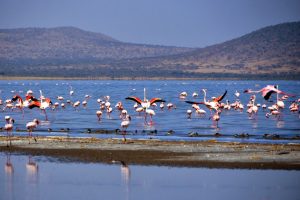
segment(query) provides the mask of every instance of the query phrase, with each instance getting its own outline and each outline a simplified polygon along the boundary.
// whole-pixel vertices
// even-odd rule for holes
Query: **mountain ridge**
[[[48,55],[40,57],[31,51],[26,51],[18,46],[17,50],[21,53],[29,53],[28,57],[12,55],[8,56],[4,54],[10,51],[3,46],[3,29],[0,30],[0,65],[8,70],[0,71],[0,75],[9,76],[49,76],[72,77],[110,77],[114,78],[121,77],[158,77],[203,78],[219,77],[248,78],[265,77],[272,78],[276,77],[288,79],[293,78],[299,79],[300,71],[300,22],[291,22],[266,27],[234,39],[218,44],[198,49],[174,47],[169,47],[157,45],[151,45],[135,44],[122,42],[103,34],[88,32],[72,27],[63,27],[67,30],[62,30],[68,39],[59,36],[61,43],[57,44],[55,39],[49,39],[50,36],[54,37],[52,32],[48,38],[50,44],[46,43],[51,53],[42,50],[37,52]],[[91,52],[90,47],[96,48],[94,43],[108,46],[101,51]],[[63,49],[56,50],[52,45],[53,41],[57,45],[61,45]],[[72,40],[76,45],[71,43],[68,37],[76,38]],[[69,48],[71,53],[66,53]],[[82,50],[76,51],[77,47]],[[77,31],[85,34],[79,34]],[[97,37],[93,34],[99,34]]]

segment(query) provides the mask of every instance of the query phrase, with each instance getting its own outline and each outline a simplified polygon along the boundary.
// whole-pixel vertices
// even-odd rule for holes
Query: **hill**
[[[188,48],[169,47],[156,45],[146,45],[127,43],[119,41],[103,34],[84,31],[80,29],[72,27],[60,27],[58,28],[31,28],[9,29],[0,29],[0,59],[15,60],[62,60],[68,60],[70,61],[84,59],[121,59],[130,58],[149,57],[167,55],[176,54],[192,50]]]
[[[124,77],[172,77],[195,78],[272,78],[300,79],[300,22],[294,22],[270,26],[229,41],[204,48],[198,49],[133,44],[121,42],[102,34],[88,32],[75,28],[67,27],[48,29],[32,28],[20,29],[0,30],[0,75],[9,76],[49,76],[72,77],[109,77],[113,78]]]

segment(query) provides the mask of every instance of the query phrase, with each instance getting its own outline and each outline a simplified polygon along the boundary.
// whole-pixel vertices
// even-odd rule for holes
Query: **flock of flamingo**
[[[267,86],[257,91],[248,89],[243,92],[250,94],[250,99],[246,107],[250,118],[255,118],[260,107],[269,110],[266,114],[266,119],[271,116],[280,117],[281,111],[285,106],[284,101],[291,97],[295,97],[295,95],[286,93],[278,89],[278,86],[272,85],[267,85]],[[37,108],[43,112],[47,121],[48,119],[46,111],[48,109],[55,109],[60,106],[63,110],[68,105],[72,106],[76,111],[80,105],[87,106],[88,100],[92,97],[89,95],[85,95],[85,100],[81,102],[77,100],[73,102],[69,100],[65,102],[63,96],[57,96],[57,100],[64,103],[54,102],[44,96],[41,90],[39,98],[34,97],[32,90],[28,90],[24,99],[20,95],[16,95],[4,102],[0,101],[0,105],[3,105],[3,110],[8,110],[21,109],[24,118],[24,109],[33,109]],[[213,97],[209,100],[207,100],[207,89],[201,89],[204,95],[203,100],[198,102],[184,100],[188,97],[187,92],[182,92],[179,94],[179,98],[187,103],[192,105],[192,107],[186,111],[187,118],[191,118],[193,111],[197,114],[201,115],[205,115],[206,111],[199,106],[204,105],[210,112],[210,119],[212,120],[214,125],[218,128],[218,121],[220,120],[222,111],[232,109],[243,111],[244,106],[239,99],[240,94],[237,90],[234,94],[236,98],[235,102],[231,103],[227,100],[226,103],[222,102],[227,94],[227,90],[221,95],[217,97]],[[124,99],[135,102],[133,107],[136,113],[144,113],[144,121],[145,125],[149,126],[153,125],[153,117],[155,114],[154,107],[158,106],[157,103],[160,103],[159,107],[162,111],[165,107],[165,100],[161,98],[155,97],[148,100],[146,94],[146,90],[144,87],[144,95],[143,99],[135,96],[129,96]],[[120,100],[115,106],[114,108],[120,112],[120,126],[122,130],[123,141],[126,141],[126,131],[130,124],[131,117]],[[99,109],[95,113],[99,122],[101,121],[104,111],[109,116],[113,109],[110,102],[110,96],[104,96],[103,99],[97,99],[97,103],[99,104]],[[11,138],[13,130],[14,119],[8,115],[5,118],[5,124],[2,129],[6,131],[7,135],[7,146],[12,145]],[[261,94],[265,100],[269,100],[272,94],[277,94],[276,102],[272,106],[262,105],[256,102],[256,93],[261,93]],[[40,124],[40,120],[34,119],[27,123],[26,127],[28,131],[29,145],[32,138],[36,141],[36,139],[32,134],[35,128]],[[299,108],[300,98],[292,102],[288,109],[292,112],[299,112]],[[169,103],[166,106],[168,110],[177,108],[173,103]],[[196,98],[199,94],[195,92],[191,95]],[[70,91],[70,97],[74,94],[73,88]],[[150,121],[147,120],[149,116]]]

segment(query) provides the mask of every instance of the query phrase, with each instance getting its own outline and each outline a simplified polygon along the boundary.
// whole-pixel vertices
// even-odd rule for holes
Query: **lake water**
[[[24,117],[20,110],[1,109],[0,118],[5,125],[4,116],[9,115],[15,119],[14,130],[14,135],[27,135],[25,124],[35,118],[42,120],[41,125],[36,129],[35,134],[47,136],[58,135],[77,137],[117,138],[122,136],[114,131],[121,128],[120,112],[115,109],[116,102],[121,101],[133,119],[127,130],[127,138],[156,138],[164,140],[203,140],[216,139],[222,141],[261,142],[276,143],[299,143],[300,131],[299,112],[291,113],[288,108],[292,101],[299,98],[300,81],[181,81],[137,81],[99,80],[76,81],[58,80],[51,81],[29,80],[21,80],[19,81],[0,81],[1,100],[11,99],[13,95],[17,93],[24,97],[28,89],[32,90],[35,97],[40,97],[39,90],[42,90],[44,96],[51,98],[53,102],[65,103],[67,108],[47,109],[48,121],[45,120],[45,115],[37,108],[24,110]],[[251,94],[243,94],[244,90],[249,88],[258,90],[269,84],[277,84],[282,91],[298,95],[285,101],[285,106],[279,119],[273,116],[269,118],[265,117],[267,111],[260,108],[256,117],[249,117],[246,111],[246,106]],[[226,89],[228,93],[223,102],[227,100],[234,102],[236,98],[233,93],[237,90],[241,93],[240,99],[245,107],[244,111],[227,110],[222,111],[218,127],[209,119],[210,113],[208,109],[202,105],[201,108],[208,112],[204,117],[193,113],[191,119],[187,118],[186,110],[193,108],[178,97],[183,90],[189,94],[185,100],[203,101],[202,88],[207,88],[207,98],[222,95]],[[153,110],[157,113],[153,118],[154,124],[145,126],[143,115],[138,114],[133,108],[134,102],[124,99],[129,96],[137,96],[143,99],[143,87],[147,92],[147,98],[160,97],[166,100],[166,104],[170,102],[176,105],[176,109],[169,109],[160,110],[159,106]],[[96,111],[100,109],[96,99],[110,95],[110,102],[114,110],[110,117],[104,112],[100,123],[96,116]],[[81,104],[77,110],[65,102],[69,99],[73,102],[85,100],[85,95],[91,95],[85,108]],[[271,105],[276,101],[276,94],[271,97],[271,102],[266,102],[258,93],[256,103]],[[74,91],[74,96],[69,96],[70,85]],[[64,101],[56,100],[57,96],[64,96]],[[194,91],[200,95],[196,98],[191,97]],[[215,133],[220,133],[222,137],[215,137]],[[239,138],[243,134],[248,134],[248,137]],[[270,134],[267,139],[264,134]],[[3,131],[1,135],[7,135]],[[190,137],[191,134],[198,137]],[[52,131],[48,132],[49,127]]]
[[[0,173],[0,199],[7,200],[19,199],[28,200],[36,200],[40,199],[47,200],[60,199],[71,200],[90,199],[146,199],[170,199],[174,200],[185,199],[242,199],[246,200],[261,199],[270,199],[274,200],[279,199],[286,199],[293,200],[300,199],[300,171],[275,170],[219,169],[197,168],[180,168],[176,167],[127,165],[116,162],[113,164],[91,163],[82,163],[66,162],[48,157],[34,157],[22,155],[0,153],[0,164],[1,168]]]

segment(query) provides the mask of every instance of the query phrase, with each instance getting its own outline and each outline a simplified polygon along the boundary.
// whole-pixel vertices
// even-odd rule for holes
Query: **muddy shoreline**
[[[6,137],[1,136],[0,139],[0,151],[6,153],[31,155],[34,156],[50,156],[65,162],[89,162],[96,163],[98,162],[110,164],[121,161],[131,165],[145,165],[195,167],[222,168],[257,169],[281,169],[300,170],[300,144],[261,144],[229,142],[216,142],[215,140],[205,141],[164,141],[147,139],[147,140],[128,140],[124,143],[121,139],[72,138],[68,137],[39,137],[36,143],[32,140],[28,145],[28,137],[12,137],[12,146],[8,147]]]

